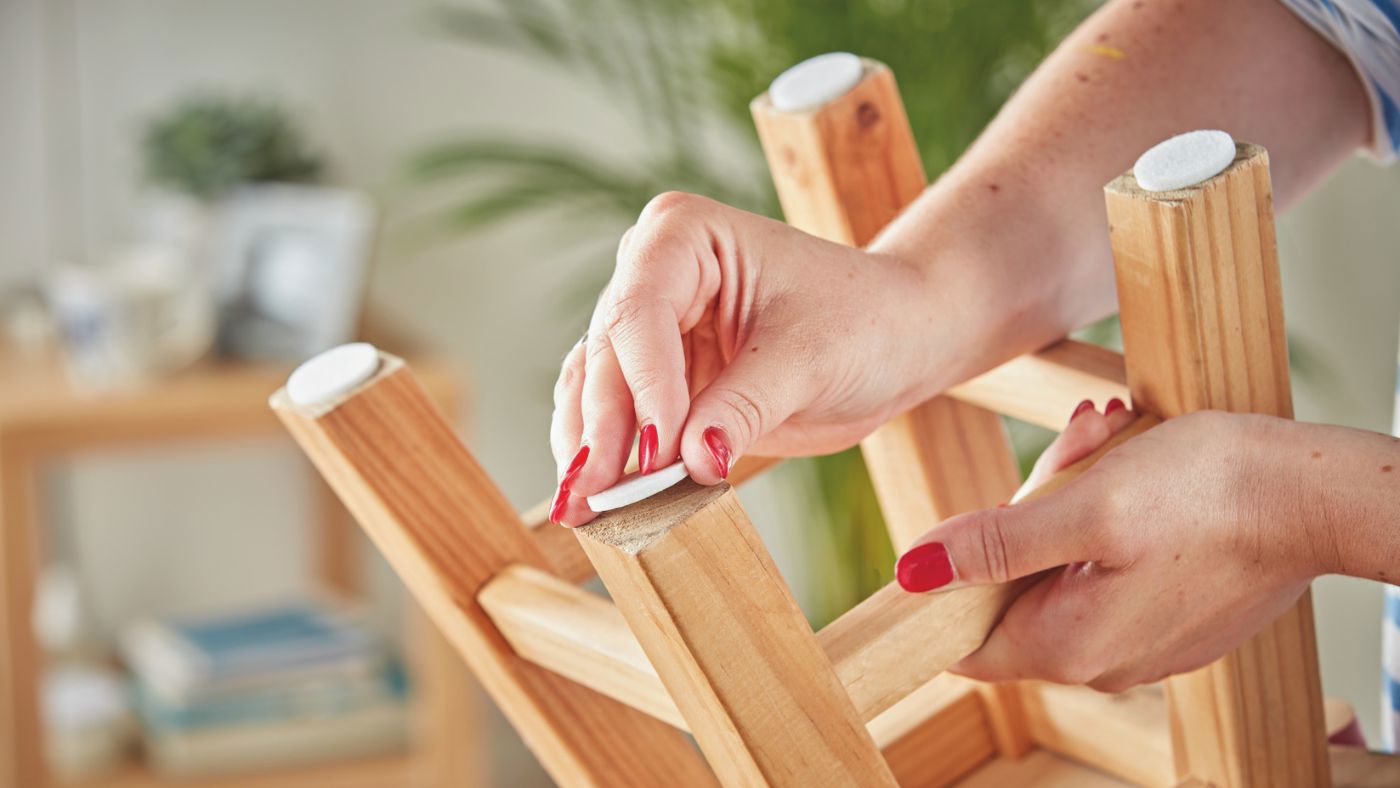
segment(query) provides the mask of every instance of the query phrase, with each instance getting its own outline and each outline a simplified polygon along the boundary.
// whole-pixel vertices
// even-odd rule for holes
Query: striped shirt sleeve
[[[1395,160],[1400,140],[1400,11],[1395,0],[1279,0],[1346,55],[1360,74],[1372,106],[1373,127],[1371,155],[1381,162],[1390,163]]]
[[[1387,584],[1385,588],[1385,609],[1382,638],[1382,704],[1381,712],[1383,743],[1387,750],[1394,752],[1397,747],[1397,736],[1400,732],[1400,587]],[[1400,438],[1400,359],[1397,359],[1397,370],[1394,419],[1392,433]]]

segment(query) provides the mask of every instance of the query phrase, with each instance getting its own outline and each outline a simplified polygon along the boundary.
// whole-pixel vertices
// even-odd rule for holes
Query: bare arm
[[[1278,204],[1289,206],[1369,138],[1369,110],[1359,77],[1344,56],[1276,0],[1114,0],[1085,22],[1039,67],[965,155],[874,243],[871,250],[922,262],[937,309],[953,312],[961,334],[933,350],[923,388],[908,393],[912,402],[1113,312],[1116,303],[1101,188],[1150,146],[1174,134],[1200,128],[1219,128],[1268,148]]]
[[[556,388],[551,443],[560,474],[551,519],[574,526],[593,518],[584,498],[616,483],[635,439],[644,473],[682,460],[692,478],[707,485],[723,478],[734,458],[750,451],[783,455],[825,453],[851,445],[892,415],[951,385],[1113,311],[1114,296],[1101,187],[1149,146],[1179,131],[1215,127],[1270,148],[1278,197],[1285,205],[1367,139],[1367,107],[1358,77],[1341,55],[1275,0],[1117,0],[1096,14],[1042,65],[959,163],[926,192],[867,252],[822,241],[785,225],[690,195],[666,194],[653,201],[620,244],[617,268],[582,342],[565,359]]]

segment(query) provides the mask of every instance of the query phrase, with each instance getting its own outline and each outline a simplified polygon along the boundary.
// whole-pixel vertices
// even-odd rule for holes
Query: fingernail
[[[571,493],[571,487],[573,482],[586,463],[589,453],[589,446],[584,445],[579,450],[566,469],[560,480],[557,491],[550,508],[549,519],[553,524],[561,524],[561,519]]]
[[[560,482],[560,489],[567,491],[571,486],[573,482],[586,463],[591,448],[587,445],[583,445],[576,454],[565,471]]]
[[[702,440],[714,460],[717,474],[722,478],[727,478],[730,466],[731,453],[723,434],[719,427],[708,427],[702,434]]]
[[[902,556],[897,563],[896,574],[900,586],[906,591],[916,593],[932,591],[947,585],[954,580],[954,572],[951,560],[945,546],[939,542],[930,542],[914,547]]]
[[[549,517],[550,522],[560,526],[562,516],[567,505],[570,494],[568,487],[562,482],[557,491],[550,508]]]
[[[1091,400],[1086,399],[1078,404],[1072,414],[1070,421],[1072,421],[1079,416],[1087,411],[1093,410],[1094,406]]]
[[[645,474],[650,473],[653,467],[658,450],[659,439],[656,424],[647,424],[641,430],[638,447],[640,473]]]
[[[1104,413],[1106,416],[1120,410],[1124,410],[1126,407],[1125,403],[1119,398],[1114,397],[1108,401],[1105,407]]]

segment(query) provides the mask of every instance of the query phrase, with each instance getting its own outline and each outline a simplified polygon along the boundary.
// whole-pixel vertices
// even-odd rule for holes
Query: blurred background
[[[10,492],[0,527],[33,531],[7,566],[10,605],[33,603],[45,678],[39,697],[51,770],[99,785],[273,770],[355,754],[394,758],[423,749],[411,703],[420,640],[396,581],[360,542],[351,545],[364,577],[327,565],[325,492],[270,418],[258,423],[266,396],[296,360],[351,338],[367,337],[432,369],[473,450],[521,509],[551,494],[555,474],[547,446],[551,383],[559,361],[581,332],[620,235],[652,194],[682,188],[775,216],[777,209],[746,106],[783,68],[821,51],[848,50],[889,62],[898,78],[931,178],[946,169],[1053,44],[1098,4],[1081,0],[704,0],[468,0],[388,3],[369,0],[0,0],[0,453]],[[1299,418],[1390,431],[1400,302],[1400,174],[1356,159],[1279,224]],[[788,464],[744,489],[743,498],[810,618],[820,625],[888,579],[892,558],[856,454]],[[1377,585],[1326,577],[1316,587],[1325,692],[1352,701],[1372,742],[1378,741],[1381,593]],[[503,785],[548,784],[504,723],[488,713],[478,719],[484,776]],[[1047,435],[1012,424],[1019,451],[1030,462]],[[48,430],[53,443],[14,441],[22,429]],[[1111,320],[1088,335],[1112,344]]]

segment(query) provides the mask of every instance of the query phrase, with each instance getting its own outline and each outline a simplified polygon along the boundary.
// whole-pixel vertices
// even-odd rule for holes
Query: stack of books
[[[148,759],[153,770],[175,777],[193,777],[306,764],[335,758],[379,754],[404,748],[407,734],[405,675],[381,642],[346,612],[321,604],[299,603],[234,615],[142,621],[127,628],[120,637],[124,658],[133,673],[137,713],[143,728]]]

